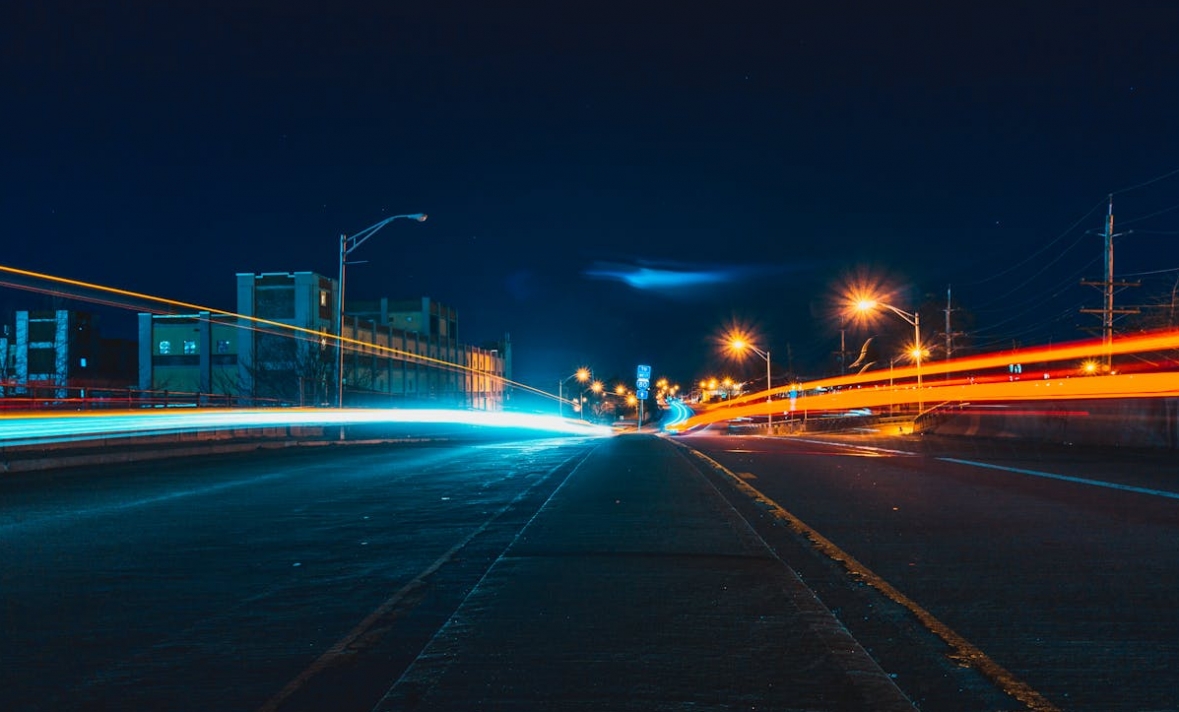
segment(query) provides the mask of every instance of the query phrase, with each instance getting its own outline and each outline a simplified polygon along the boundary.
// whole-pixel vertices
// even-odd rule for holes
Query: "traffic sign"
[[[649,392],[646,388],[641,388],[636,391],[636,398],[639,400],[646,400],[649,396]]]
[[[647,390],[650,385],[651,366],[647,365],[638,365],[636,375],[635,387],[638,392],[637,396],[640,400],[647,398]]]

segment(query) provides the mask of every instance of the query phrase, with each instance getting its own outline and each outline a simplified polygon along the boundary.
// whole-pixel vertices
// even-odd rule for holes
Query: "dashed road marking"
[[[997,470],[1067,482],[1155,496],[1173,499],[1179,499],[1179,493],[1171,491],[1161,490],[1064,475],[975,461],[944,457],[938,457],[939,461]]]

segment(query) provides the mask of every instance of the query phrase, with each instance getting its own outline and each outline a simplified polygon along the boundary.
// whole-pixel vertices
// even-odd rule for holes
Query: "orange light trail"
[[[923,388],[915,389],[916,367],[911,366],[818,380],[773,388],[772,394],[796,393],[797,398],[766,401],[766,391],[750,393],[726,402],[714,404],[681,425],[684,429],[739,417],[810,413],[926,403],[935,404],[1010,401],[1179,397],[1179,361],[1173,361],[1173,370],[1086,376],[1079,362],[1099,354],[1122,355],[1179,350],[1179,329],[1124,337],[1106,345],[1099,339],[922,364]],[[992,371],[1014,363],[1025,367],[1018,379]],[[954,378],[943,380],[929,377],[955,374]]]

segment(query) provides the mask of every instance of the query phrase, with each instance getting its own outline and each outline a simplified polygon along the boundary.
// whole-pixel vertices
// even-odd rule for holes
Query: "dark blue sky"
[[[780,368],[818,376],[832,369],[839,329],[826,314],[839,275],[857,268],[888,276],[906,310],[952,285],[979,347],[1079,338],[1098,320],[1075,310],[1099,304],[1099,293],[1079,280],[1101,277],[1101,238],[1104,196],[1113,191],[1119,224],[1136,231],[1118,242],[1118,274],[1142,274],[1143,286],[1118,299],[1139,304],[1171,291],[1179,270],[1179,174],[1179,147],[1179,5],[1165,0],[1118,3],[608,3],[357,2],[323,3],[75,2],[17,0],[0,25],[4,111],[0,208],[5,236],[1,263],[232,310],[234,272],[312,270],[335,276],[339,233],[353,233],[393,213],[429,212],[428,223],[395,222],[354,253],[368,264],[349,269],[350,296],[430,297],[459,309],[461,339],[475,343],[512,333],[518,379],[541,387],[587,363],[602,376],[630,376],[639,362],[684,383],[723,367],[712,340],[732,320],[752,326]],[[5,291],[0,299],[11,310],[40,297]],[[700,278],[690,286],[669,287],[675,274]]]

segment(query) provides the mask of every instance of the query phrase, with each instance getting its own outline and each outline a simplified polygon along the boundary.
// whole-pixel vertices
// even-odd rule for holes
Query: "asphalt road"
[[[369,709],[388,687],[388,670],[404,668],[456,607],[463,594],[595,441],[550,439],[478,445],[318,448],[310,450],[0,477],[0,710],[253,710],[270,708]],[[359,652],[382,672],[356,664],[340,677],[333,662]],[[407,624],[397,623],[400,612],[414,610]],[[316,661],[343,642],[348,649]]]
[[[914,438],[780,438],[713,436],[706,433],[676,438],[543,439],[500,443],[335,447],[6,476],[0,488],[0,710],[33,710],[714,709],[1133,710],[1179,709],[1179,618],[1172,609],[1179,582],[1179,474],[1173,456]]]
[[[809,529],[829,542],[833,555],[816,555],[814,543],[799,547],[795,538],[759,528],[882,664],[915,701],[941,706],[948,697],[938,687],[937,667],[899,627],[885,625],[887,604],[854,599],[831,570],[832,556],[849,558],[853,563],[836,567],[843,573],[858,568],[855,578],[892,589],[922,614],[965,647],[966,657],[982,656],[1010,676],[1006,683],[1024,685],[1059,710],[1179,710],[1179,613],[1175,612],[1179,583],[1179,460],[1174,453],[1094,449],[961,439],[863,437],[783,438],[710,436],[707,432],[682,442],[710,456],[786,512],[798,528]]]

